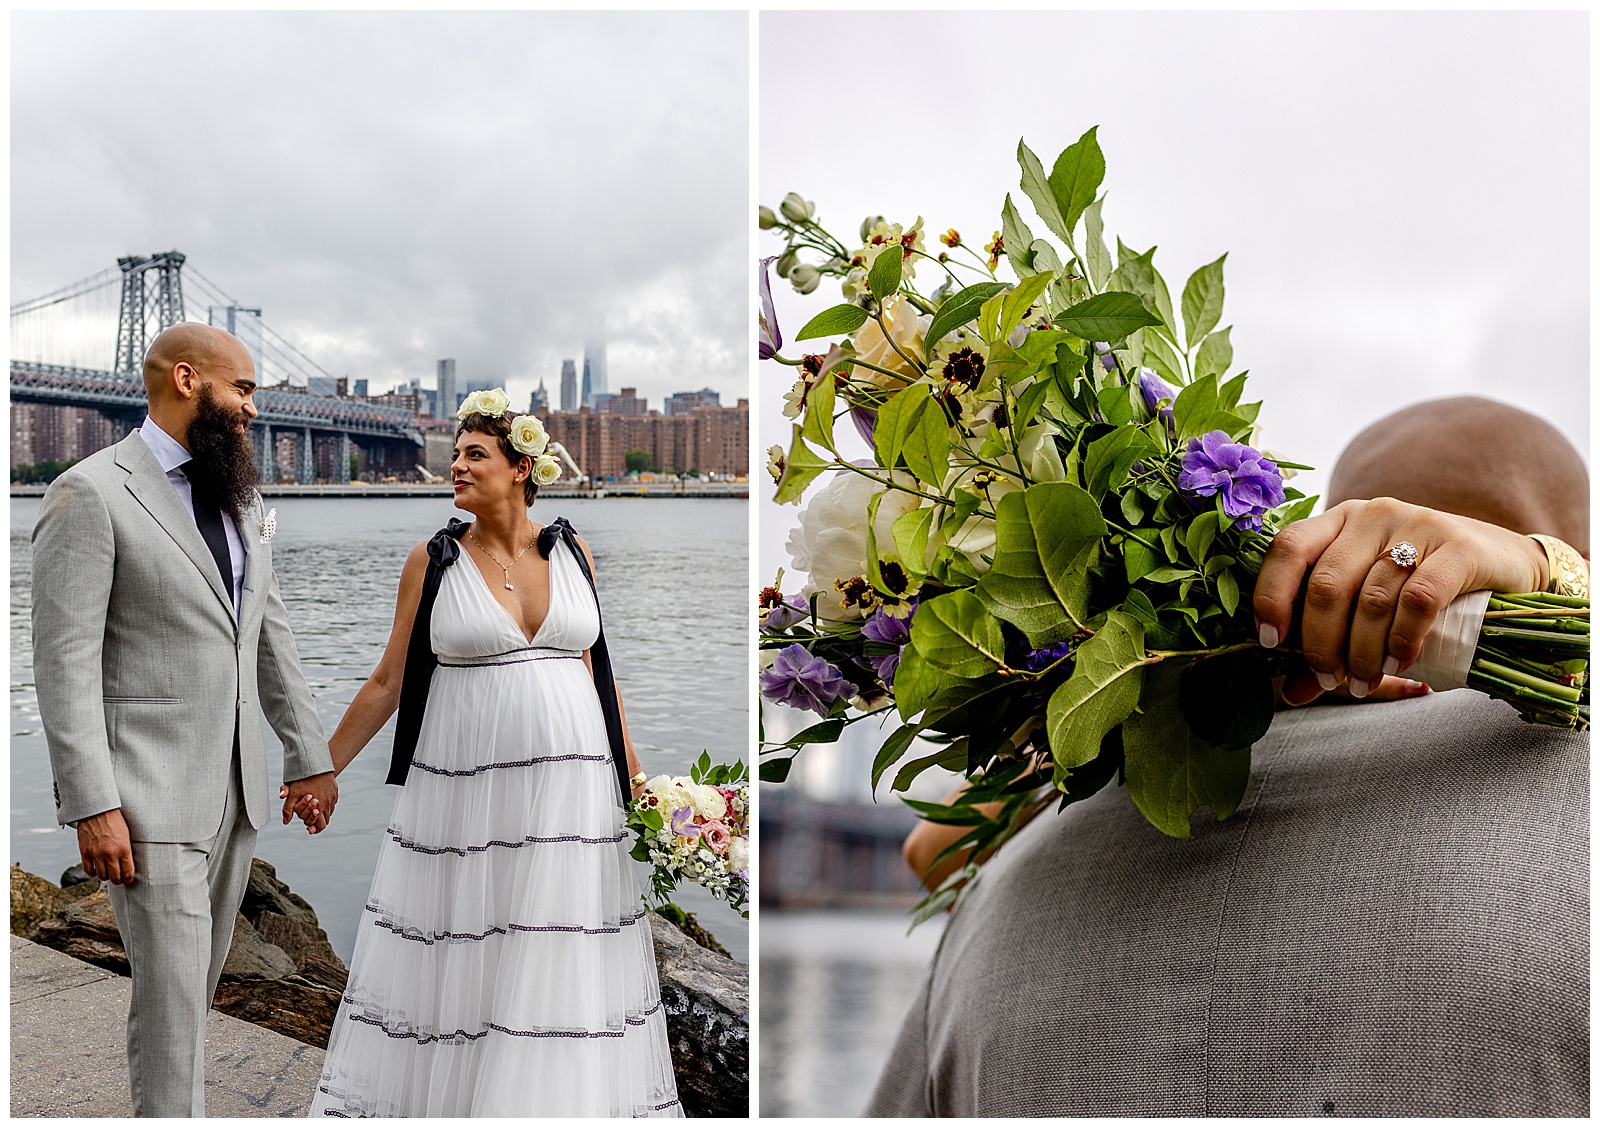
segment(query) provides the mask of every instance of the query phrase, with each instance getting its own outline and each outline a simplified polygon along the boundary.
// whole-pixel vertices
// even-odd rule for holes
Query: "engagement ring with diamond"
[[[1408,542],[1403,541],[1396,544],[1387,554],[1396,565],[1404,569],[1414,568],[1420,558],[1417,549]]]

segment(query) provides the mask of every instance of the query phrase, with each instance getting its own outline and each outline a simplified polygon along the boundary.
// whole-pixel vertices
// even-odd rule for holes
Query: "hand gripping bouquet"
[[[781,781],[804,744],[835,740],[846,723],[889,721],[871,776],[900,792],[932,764],[964,774],[970,785],[955,805],[908,801],[924,818],[971,828],[949,849],[979,857],[1008,838],[1037,803],[1079,801],[1117,779],[1149,822],[1171,836],[1188,837],[1192,812],[1206,806],[1224,820],[1235,811],[1248,781],[1251,747],[1269,728],[1286,651],[1259,647],[1250,610],[1254,581],[1275,532],[1310,514],[1315,503],[1284,482],[1303,467],[1262,451],[1227,327],[1221,327],[1224,257],[1193,272],[1175,305],[1149,250],[1107,249],[1101,212],[1104,160],[1093,128],[1046,167],[1019,142],[1022,192],[1055,242],[1036,237],[1009,194],[995,235],[977,252],[952,228],[929,250],[921,218],[908,226],[869,217],[853,247],[824,229],[809,202],[792,193],[759,221],[787,242],[782,255],[762,261],[761,357],[794,370],[785,400],[791,441],[768,452],[778,502],[806,502],[788,546],[804,585],[786,597],[781,578],[760,596],[763,698],[816,712],[822,719],[786,742],[763,745],[762,780]],[[1425,653],[1440,689],[1465,684],[1512,702],[1530,720],[1571,727],[1586,723],[1587,601],[1546,594],[1477,595],[1454,604]],[[817,313],[795,339],[832,341],[824,351],[785,358],[768,288],[772,263],[803,294],[836,277],[847,301]],[[836,431],[845,415],[871,446],[871,461],[851,462],[839,453]],[[968,864],[923,904],[924,917],[948,905],[977,870]],[[999,802],[994,818],[976,807]]]
[[[687,880],[701,885],[746,917],[750,877],[748,772],[742,763],[713,766],[707,752],[696,762],[689,776],[658,775],[647,782],[644,794],[629,805],[626,825],[638,835],[631,856],[652,866],[651,887],[658,908],[665,907],[678,883]]]

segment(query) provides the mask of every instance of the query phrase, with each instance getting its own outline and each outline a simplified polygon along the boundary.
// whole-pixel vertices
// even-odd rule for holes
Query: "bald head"
[[[1489,522],[1522,533],[1547,533],[1567,542],[1585,556],[1589,554],[1589,474],[1580,456],[1563,435],[1543,419],[1507,405],[1479,397],[1457,397],[1415,404],[1379,420],[1357,435],[1343,451],[1333,471],[1326,504],[1384,496]]]
[[[193,322],[180,322],[161,332],[150,345],[145,357],[143,373],[147,394],[152,404],[167,403],[183,398],[173,376],[177,364],[187,364],[202,378],[217,376],[228,379],[254,370],[249,352],[237,338],[221,329]]]

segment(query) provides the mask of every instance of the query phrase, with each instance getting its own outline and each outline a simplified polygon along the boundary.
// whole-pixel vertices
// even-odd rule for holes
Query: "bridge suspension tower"
[[[146,257],[131,256],[118,259],[122,280],[114,374],[125,379],[137,379],[142,372],[144,356],[150,341],[163,330],[183,320],[185,315],[181,272],[186,256],[175,250]]]

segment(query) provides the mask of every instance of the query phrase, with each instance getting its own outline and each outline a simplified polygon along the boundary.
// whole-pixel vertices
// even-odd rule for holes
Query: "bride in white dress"
[[[451,525],[461,552],[439,579],[427,635],[436,661],[410,767],[382,847],[311,1116],[680,1116],[648,922],[632,871],[615,764],[589,660],[600,626],[597,602],[573,544],[588,548],[559,523],[537,548],[539,528],[528,519],[536,475],[549,469],[517,447],[543,449],[543,438],[490,395],[486,412],[469,413],[458,426],[452,474],[456,506],[475,515],[472,526]],[[329,743],[341,771],[399,707],[409,644],[428,572],[427,544],[412,551],[402,574],[394,629],[382,661],[353,701]],[[637,788],[643,777],[624,726],[628,772]]]

